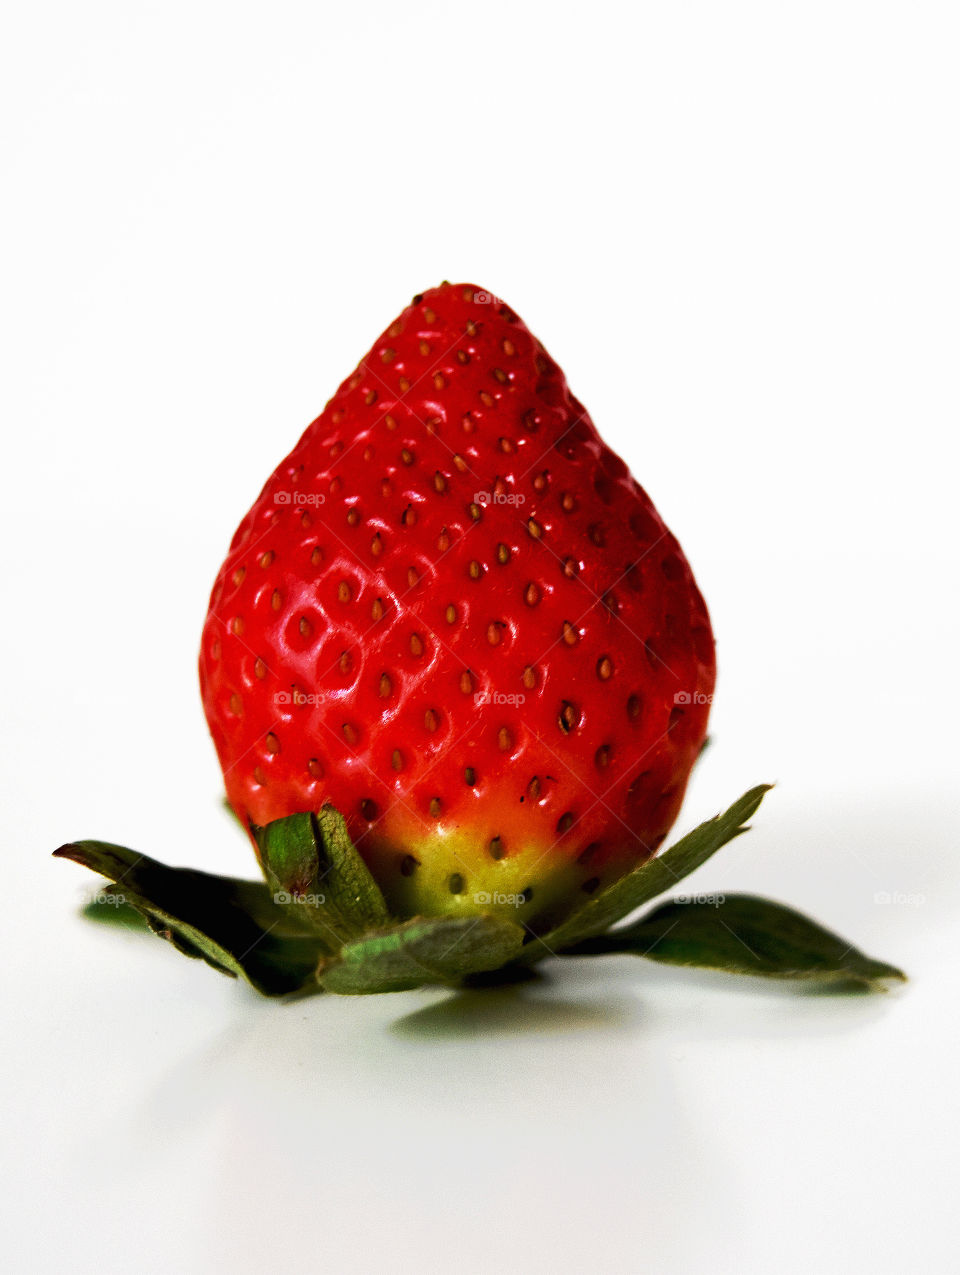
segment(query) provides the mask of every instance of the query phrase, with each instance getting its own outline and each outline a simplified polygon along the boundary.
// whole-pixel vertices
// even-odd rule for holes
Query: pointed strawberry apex
[[[625,925],[616,924],[705,863],[720,847],[741,834],[771,785],[760,785],[748,791],[724,813],[704,823],[667,850],[596,895],[558,927],[536,935],[522,921],[489,914],[403,918],[391,917],[380,889],[351,842],[342,815],[330,804],[315,814],[297,814],[254,830],[262,858],[266,882],[252,882],[167,866],[137,852],[97,840],[70,843],[53,852],[98,872],[111,883],[96,896],[97,911],[110,905],[110,920],[140,916],[150,929],[181,951],[232,977],[242,977],[261,994],[273,997],[320,990],[352,995],[405,990],[426,985],[479,985],[529,978],[532,966],[548,957],[630,954],[660,962],[779,979],[801,980],[822,988],[885,990],[886,981],[906,978],[898,968],[872,958],[789,907],[750,895],[680,894]]]

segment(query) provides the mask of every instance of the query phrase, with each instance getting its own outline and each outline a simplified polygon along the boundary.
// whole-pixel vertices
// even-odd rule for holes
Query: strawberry
[[[357,848],[397,918],[499,912],[542,932],[656,852],[677,814],[691,768],[703,743],[715,674],[714,645],[707,611],[681,549],[622,460],[605,445],[558,367],[510,307],[473,286],[446,284],[418,296],[386,330],[277,468],[239,527],[214,585],[202,639],[200,677],[205,710],[233,810],[251,828],[331,803],[341,811]]]

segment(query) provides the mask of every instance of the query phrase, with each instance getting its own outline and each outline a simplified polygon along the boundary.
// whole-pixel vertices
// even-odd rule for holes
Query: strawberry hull
[[[542,930],[656,851],[674,820],[705,732],[716,670],[709,618],[682,551],[621,459],[606,447],[554,362],[511,310],[470,285],[443,285],[416,299],[382,335],[272,476],[240,525],[213,590],[199,658],[203,700],[231,804],[244,822],[261,826],[288,815],[335,804],[396,917],[497,911]]]

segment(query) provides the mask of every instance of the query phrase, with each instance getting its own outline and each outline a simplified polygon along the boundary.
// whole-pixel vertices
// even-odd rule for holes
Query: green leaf
[[[336,950],[344,942],[387,924],[390,918],[383,895],[349,837],[343,817],[332,805],[325,805],[319,813],[296,814],[253,829],[274,901],[297,913]]]
[[[745,823],[755,813],[764,795],[773,785],[762,784],[748,791],[724,813],[703,823],[658,857],[650,860],[593,897],[585,906],[540,940],[528,943],[524,956],[525,960],[540,959],[602,932],[685,877],[699,867],[723,845],[747,830]]]
[[[405,990],[425,984],[455,985],[470,975],[498,969],[519,954],[525,931],[515,923],[490,916],[481,915],[465,917],[418,918],[380,931],[348,944],[338,954],[321,965],[317,976],[325,989],[342,994],[361,994]]]
[[[565,951],[565,955],[628,953],[671,964],[712,968],[734,973],[785,979],[804,979],[827,983],[854,983],[882,991],[882,980],[906,978],[898,968],[867,956],[846,941],[788,906],[751,895],[716,895],[690,902],[670,900],[624,928],[590,938]]]
[[[63,846],[54,853],[96,871],[113,883],[109,893],[123,908],[132,907],[144,917],[151,929],[189,956],[200,958],[230,977],[242,976],[263,995],[278,996],[314,985],[316,965],[331,950],[305,926],[293,910],[274,906],[266,884],[210,875],[190,869],[173,869],[128,848],[97,841],[83,841]]]

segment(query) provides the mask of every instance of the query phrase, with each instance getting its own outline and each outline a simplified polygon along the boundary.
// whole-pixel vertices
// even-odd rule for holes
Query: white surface
[[[3,132],[3,563],[5,937],[2,1159],[5,1267],[12,1271],[366,1272],[942,1272],[954,1267],[957,1015],[957,550],[955,535],[960,192],[957,173],[958,19],[953,4],[795,4],[164,5],[44,4],[8,8],[0,55]],[[444,278],[468,279],[508,299],[549,346],[607,439],[625,455],[687,550],[713,613],[721,664],[711,749],[692,785],[679,832],[762,779],[779,779],[753,829],[694,877],[698,889],[756,889],[800,906],[913,977],[889,997],[831,999],[614,959],[564,968],[543,988],[449,998],[440,992],[272,1005],[150,939],[102,931],[76,916],[93,879],[47,854],[63,840],[95,835],[213,870],[254,871],[246,846],[218,806],[220,784],[195,685],[195,653],[209,588],[234,527],[268,474],[381,328],[413,293]]]

